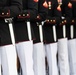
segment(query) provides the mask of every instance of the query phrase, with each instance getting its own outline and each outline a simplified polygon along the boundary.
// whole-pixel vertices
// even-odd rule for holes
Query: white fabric
[[[32,41],[29,41],[25,42],[21,42],[17,44],[16,45],[18,55],[20,62],[22,70],[22,75],[34,75],[33,66],[33,42]]]
[[[68,52],[68,43],[67,45],[68,41],[67,43],[67,38],[62,38],[64,39],[59,39],[58,42],[58,61],[59,65],[60,75],[70,75],[69,69],[69,65]]]
[[[72,39],[68,41],[68,47],[69,57],[70,69],[70,75],[76,75],[76,39]]]
[[[17,64],[16,66],[17,62],[17,57],[16,53],[15,46],[11,45],[6,45],[8,46],[2,46],[1,49],[1,59],[2,69],[3,75],[17,75]]]
[[[45,47],[46,54],[49,67],[49,75],[58,75],[57,60],[56,56],[57,54],[57,43],[53,43],[51,44],[46,44]]]
[[[1,47],[0,49],[0,75],[1,75]]]
[[[45,52],[44,48],[43,43],[37,43],[33,45],[34,50],[33,54],[34,64],[34,71],[35,75],[46,75],[45,68],[45,54],[44,50]]]

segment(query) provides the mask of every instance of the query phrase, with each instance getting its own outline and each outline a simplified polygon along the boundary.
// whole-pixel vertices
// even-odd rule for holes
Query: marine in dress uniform
[[[68,35],[67,31],[69,30],[69,26],[68,28],[69,24],[70,20],[71,22],[72,14],[70,4],[72,4],[68,1],[70,0],[59,0],[59,4],[61,4],[62,18],[62,23],[57,26],[57,30],[58,42],[58,61],[59,67],[60,75],[70,75],[69,66],[69,61],[68,58],[69,60],[68,55]],[[65,18],[64,19],[64,17],[65,17]]]
[[[70,75],[76,75],[76,70],[75,72],[76,68],[76,58],[75,60],[76,56],[76,28],[75,23],[76,25],[75,21],[76,23],[76,13],[75,15],[76,11],[76,0],[70,0],[71,4],[72,12],[72,20],[70,22],[69,30],[69,34],[68,39],[69,37],[68,44],[68,48],[69,56],[70,70]]]
[[[34,75],[33,64],[33,41],[32,40],[34,39],[33,35],[34,37],[32,27],[33,26],[30,25],[30,21],[34,21],[32,20],[35,19],[37,15],[38,11],[38,0],[22,0],[23,6],[22,14],[21,12],[14,20],[14,27],[16,42],[16,46],[18,55],[20,62],[20,63],[22,70],[22,74],[25,75]],[[28,26],[31,26],[31,27],[29,27],[29,30],[28,27]],[[33,38],[30,38],[31,37]]]
[[[58,75],[57,61],[56,54],[57,56],[57,39],[56,35],[57,37],[56,32],[56,25],[60,22],[61,14],[61,10],[58,4],[57,0],[48,0],[48,14],[46,18],[46,21],[43,26],[43,30],[45,37],[44,44],[45,42],[45,48],[47,60],[49,68],[49,75]]]
[[[1,58],[0,62],[1,60],[1,64],[0,67],[2,64],[2,67],[3,75],[17,75],[17,71],[16,62],[17,64],[16,59],[16,53],[15,46],[13,45],[11,40],[12,40],[10,36],[11,35],[9,29],[8,23],[5,23],[5,18],[9,18],[17,16],[19,13],[20,11],[21,13],[22,5],[22,1],[20,0],[1,0],[0,3],[0,51],[1,55],[0,53]]]
[[[1,49],[0,51],[0,75],[1,75]]]
[[[42,21],[45,21],[46,17],[48,11],[47,10],[48,7],[47,0],[39,0],[38,5],[38,14],[36,19],[34,20],[37,21],[32,23],[32,24],[34,32],[36,38],[37,39],[33,41],[34,45],[33,43],[34,52],[33,50],[34,65],[34,71],[35,75],[46,75],[45,66],[45,52],[43,42],[43,32],[42,25]]]

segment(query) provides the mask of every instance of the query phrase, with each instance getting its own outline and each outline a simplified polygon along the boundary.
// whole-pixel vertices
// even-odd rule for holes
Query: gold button
[[[46,21],[47,22],[49,22],[48,18]]]
[[[1,14],[4,15],[4,13]]]
[[[26,15],[29,16],[29,14]]]
[[[64,22],[67,22],[65,19]]]
[[[50,21],[48,20],[47,20],[48,22]]]
[[[25,16],[25,14],[22,15]]]
[[[21,16],[20,14],[19,17]]]
[[[74,20],[71,21],[74,22]]]
[[[9,14],[8,12],[7,15]]]
[[[53,21],[51,20],[50,20],[51,22]]]
[[[55,22],[55,20],[52,21]]]
[[[36,17],[39,18],[39,16]]]

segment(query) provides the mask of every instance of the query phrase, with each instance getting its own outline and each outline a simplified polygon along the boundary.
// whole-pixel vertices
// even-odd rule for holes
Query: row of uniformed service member
[[[75,57],[76,56],[75,52],[76,39],[73,39],[76,35],[73,34],[73,31],[75,27],[72,26],[75,24],[75,0],[70,1],[70,0],[31,0],[6,0],[5,2],[1,1],[0,4],[0,60],[0,69],[1,69],[1,64],[2,66],[3,75],[17,75],[17,68],[16,64],[17,60],[16,59],[18,54],[22,71],[22,75],[46,75],[45,66],[45,52],[46,54],[47,60],[49,68],[49,75],[58,75],[60,72],[60,75],[70,75],[76,74],[75,69],[76,65],[75,67],[76,62]],[[14,35],[13,36],[11,29],[10,31],[10,26],[13,25],[14,33]],[[57,59],[56,57],[58,51],[58,67],[57,64]],[[12,22],[11,18],[14,17]],[[66,39],[69,38],[69,41]],[[1,74],[1,70],[0,70],[0,74]],[[13,40],[15,43],[14,45]],[[76,33],[75,30],[74,33]],[[6,21],[7,19],[7,23]],[[45,20],[45,24],[44,22]],[[43,43],[44,41],[44,45]],[[13,38],[14,36],[14,39]]]

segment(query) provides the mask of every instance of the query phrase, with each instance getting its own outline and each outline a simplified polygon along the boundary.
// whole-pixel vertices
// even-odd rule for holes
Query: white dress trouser
[[[49,75],[58,75],[57,60],[56,56],[57,54],[57,43],[53,43],[51,44],[47,44],[46,43],[45,48],[47,59],[48,64],[49,68]]]
[[[76,39],[72,39],[68,41],[68,47],[69,57],[70,69],[70,75],[76,75]]]
[[[33,54],[34,64],[34,71],[35,75],[46,75],[45,68],[45,53],[43,43],[37,43],[33,45],[34,50]]]
[[[18,75],[17,72],[17,58],[15,46],[11,45],[5,45],[7,46],[2,46],[1,49],[1,59],[2,69],[3,75]]]
[[[34,75],[33,66],[33,42],[31,41],[27,41],[25,42],[21,42],[17,44],[16,45],[18,55],[20,62],[22,70],[22,75]]]
[[[60,75],[70,75],[69,69],[69,65],[68,52],[68,45],[67,38],[62,38],[64,39],[59,39],[58,42],[58,61],[59,65],[58,63],[59,67]]]
[[[0,49],[0,75],[1,75],[1,47]]]

